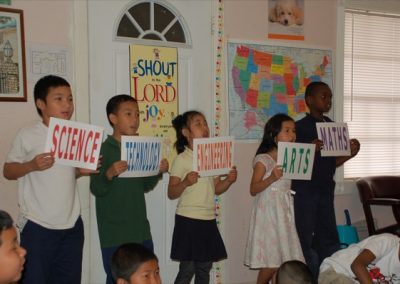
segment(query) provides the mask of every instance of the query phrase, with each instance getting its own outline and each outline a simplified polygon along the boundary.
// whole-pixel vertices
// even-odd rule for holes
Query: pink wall
[[[228,39],[237,39],[263,41],[267,40],[268,24],[268,0],[225,0],[225,34]],[[305,0],[305,41],[299,43],[312,46],[320,46],[335,49],[336,41],[336,0]],[[270,41],[270,43],[280,44],[279,41]],[[287,41],[281,41],[288,44],[292,43]]]
[[[32,44],[30,43],[41,44],[55,45],[67,47],[71,46],[70,35],[70,29],[72,18],[72,1],[47,1],[13,0],[11,8],[22,9],[24,13],[25,41],[26,49]],[[28,76],[27,81],[28,102],[0,102],[0,131],[1,135],[0,152],[0,164],[2,168],[13,139],[18,129],[31,124],[35,121],[39,119],[33,101],[33,95],[32,91],[34,82],[30,82],[30,78]],[[16,181],[6,181],[1,173],[0,178],[0,208],[9,212],[15,219],[18,213],[17,200],[17,185]],[[31,65],[27,61],[27,70]]]
[[[271,40],[267,40],[268,24],[268,0],[225,0],[225,35],[228,41],[230,39],[248,41],[263,41],[269,44],[281,44],[288,45],[330,48],[335,55],[337,32],[337,6],[343,1],[327,0],[305,0],[305,38],[305,42]],[[249,144],[237,143],[235,150],[235,159],[238,163],[239,179],[224,196],[224,214],[225,220],[224,224],[225,240],[229,256],[226,262],[226,283],[255,283],[257,271],[252,271],[243,265],[244,253],[251,207],[253,200],[249,193],[249,187],[251,175],[251,162],[257,147],[256,143]],[[338,225],[345,223],[343,209],[349,209],[354,222],[365,219],[354,181],[348,181],[337,186],[335,200],[335,208]],[[374,208],[379,226],[384,226],[395,220],[389,208]],[[391,8],[383,7],[388,5],[398,11],[398,2],[394,1],[381,2],[373,1],[350,1],[353,7],[360,7],[360,4],[374,3],[382,9],[391,11]],[[336,92],[337,96],[342,92]]]
[[[298,42],[267,40],[268,26],[268,0],[225,0],[225,33],[227,40],[231,39],[249,41],[264,41],[270,44],[277,44],[311,46],[330,48],[335,51],[336,43],[336,1],[328,0],[313,1],[309,0],[305,0],[305,42]],[[225,217],[224,228],[225,235],[224,239],[228,250],[228,258],[226,262],[226,283],[254,283],[258,272],[250,270],[243,265],[244,253],[251,208],[254,198],[249,195],[249,187],[252,170],[252,161],[257,145],[256,143],[249,144],[243,143],[237,143],[235,151],[235,161],[237,161],[239,174],[239,179],[225,195],[224,199],[224,213]]]

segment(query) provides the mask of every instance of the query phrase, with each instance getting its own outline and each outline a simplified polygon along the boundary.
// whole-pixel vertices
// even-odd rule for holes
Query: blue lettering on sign
[[[126,142],[127,157],[128,171],[143,171],[145,172],[150,171],[154,171],[158,168],[160,161],[160,150],[161,144],[158,142]]]
[[[138,74],[138,76],[158,76],[162,74],[162,75],[169,76],[173,77],[175,73],[175,67],[177,64],[177,62],[165,62],[157,60],[147,60],[139,59],[137,63],[139,69]]]

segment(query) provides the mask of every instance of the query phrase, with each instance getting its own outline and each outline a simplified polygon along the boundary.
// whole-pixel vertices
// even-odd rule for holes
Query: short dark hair
[[[326,87],[330,88],[329,85],[324,82],[320,81],[316,81],[308,84],[305,91],[305,98],[312,96],[316,93],[319,88],[323,86]]]
[[[140,244],[134,243],[127,243],[118,247],[112,257],[111,264],[111,269],[113,277],[115,281],[120,278],[129,281],[132,274],[136,272],[141,265],[146,262],[152,260],[158,261],[158,259],[154,253],[150,250]]]
[[[13,221],[11,217],[6,211],[0,210],[0,237],[4,230],[10,229],[13,225]],[[2,243],[2,241],[1,236],[0,238],[0,247]]]
[[[70,87],[70,85],[67,80],[61,77],[53,75],[47,75],[38,80],[35,85],[34,90],[34,101],[41,100],[46,103],[46,99],[48,95],[50,87],[51,88],[63,86]],[[42,113],[40,109],[36,106],[37,111],[40,116],[42,116]]]
[[[311,271],[308,266],[304,263],[298,260],[290,260],[282,263],[276,273],[276,283],[279,284],[318,284],[313,277]]]
[[[131,96],[126,94],[120,94],[115,96],[114,96],[107,101],[106,110],[107,118],[111,126],[113,127],[113,125],[109,117],[110,114],[116,114],[120,105],[124,102],[130,101],[133,102],[137,103],[137,100]]]

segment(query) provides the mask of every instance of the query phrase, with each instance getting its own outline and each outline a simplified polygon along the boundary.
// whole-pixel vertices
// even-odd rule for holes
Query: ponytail
[[[186,145],[188,145],[188,142],[185,136],[183,135],[182,131],[185,126],[183,115],[179,115],[172,120],[172,124],[176,131],[176,138],[175,147],[177,151],[178,154],[183,152]]]
[[[176,131],[176,141],[174,145],[176,149],[178,154],[183,153],[185,149],[186,148],[184,147],[189,145],[189,141],[187,139],[183,134],[183,130],[184,128],[188,128],[188,123],[194,116],[199,115],[204,116],[201,112],[194,110],[190,110],[192,111],[188,111],[181,115],[179,115],[172,120],[172,124]]]

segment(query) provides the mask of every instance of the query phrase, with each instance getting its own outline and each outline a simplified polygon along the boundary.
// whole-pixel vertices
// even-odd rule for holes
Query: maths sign
[[[316,124],[318,137],[323,143],[323,147],[321,150],[321,156],[348,156],[351,154],[350,143],[348,128],[347,123],[322,122]]]

